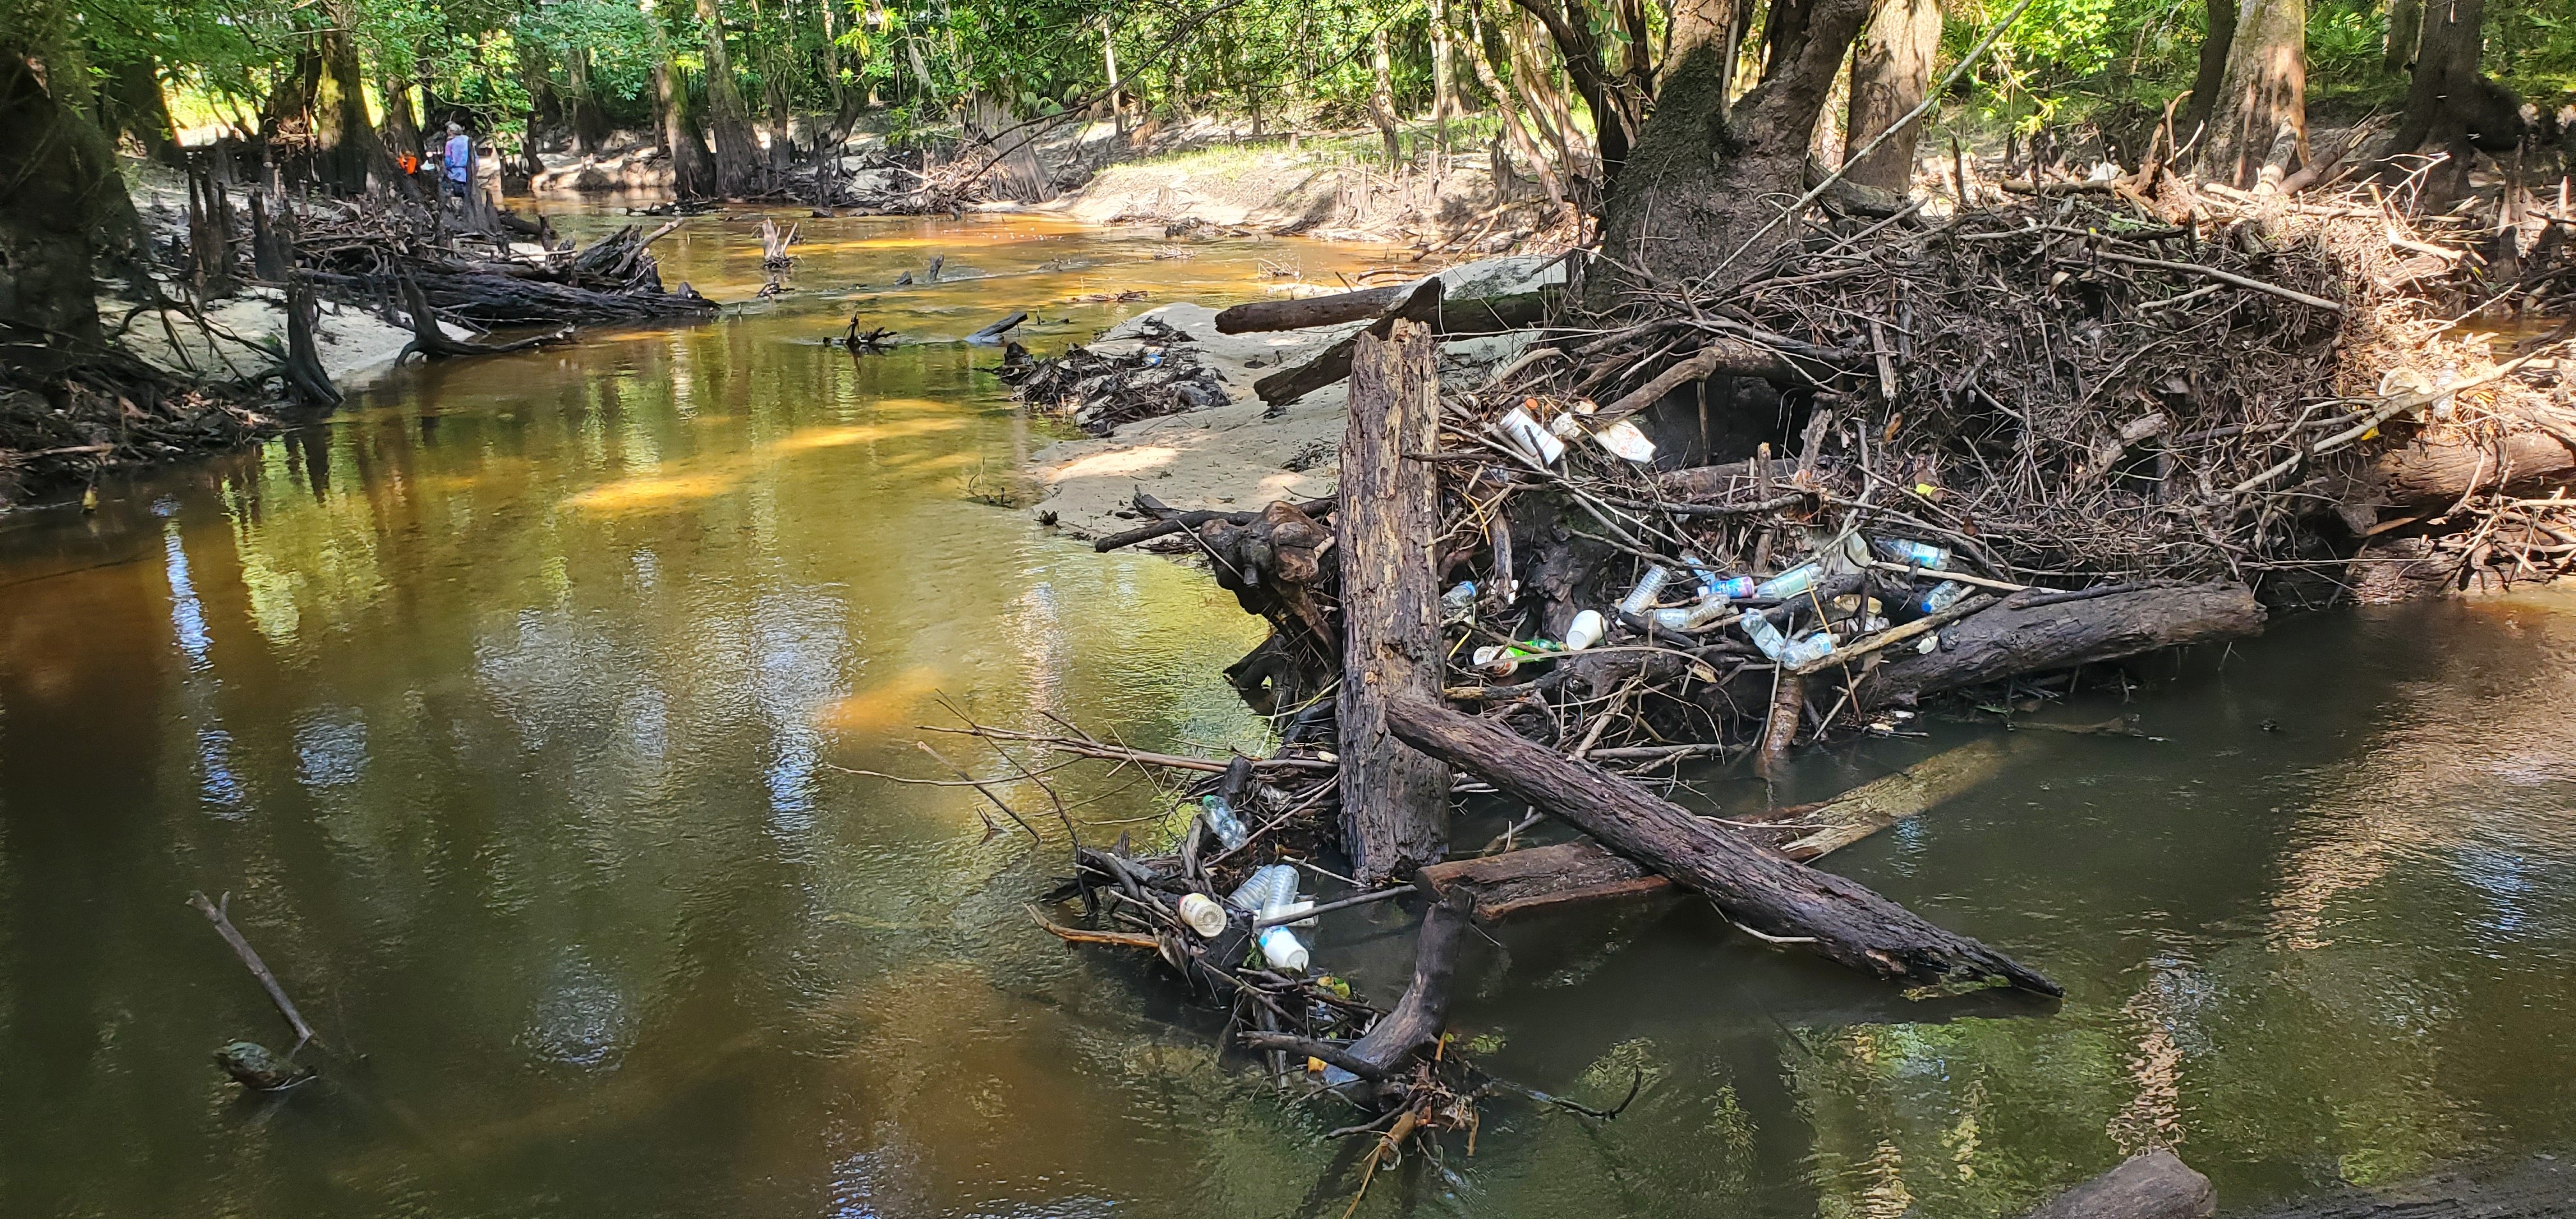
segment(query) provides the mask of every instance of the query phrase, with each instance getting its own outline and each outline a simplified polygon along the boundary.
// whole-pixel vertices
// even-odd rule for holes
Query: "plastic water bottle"
[[[1227,851],[1239,849],[1248,838],[1248,830],[1238,814],[1222,795],[1212,794],[1201,798],[1202,817]]]
[[[1606,635],[1606,623],[1602,615],[1592,610],[1584,610],[1577,614],[1569,625],[1566,634],[1564,644],[1566,651],[1581,651],[1600,641]]]
[[[1620,611],[1627,614],[1642,614],[1656,603],[1672,576],[1671,570],[1660,564],[1649,564],[1629,594],[1617,605]]]
[[[1732,607],[1723,596],[1699,602],[1687,607],[1655,610],[1650,618],[1657,626],[1671,630],[1696,630],[1732,612]]]
[[[1897,538],[1873,538],[1870,544],[1871,551],[1889,562],[1930,570],[1942,570],[1950,563],[1951,553],[1947,548],[1916,540]]]
[[[1813,587],[1821,573],[1820,565],[1813,560],[1796,566],[1755,586],[1752,595],[1765,598],[1786,599],[1795,596]]]
[[[1742,620],[1743,628],[1754,644],[1768,657],[1776,662],[1782,661],[1789,645],[1787,640],[1778,629],[1760,614],[1748,613]]]
[[[1780,663],[1796,668],[1817,662],[1831,655],[1835,648],[1835,639],[1829,632],[1820,630],[1790,644],[1779,658]]]
[[[1298,879],[1295,867],[1285,864],[1271,864],[1256,870],[1228,899],[1235,905],[1259,917],[1288,911],[1296,902]],[[1289,928],[1283,925],[1266,928],[1259,933],[1258,942],[1265,960],[1272,968],[1293,973],[1304,973],[1310,962],[1310,953]]]
[[[1441,599],[1440,606],[1443,623],[1453,623],[1465,621],[1472,615],[1476,599],[1477,587],[1473,581],[1463,581],[1446,592]]]
[[[1968,585],[1955,580],[1941,582],[1923,595],[1915,604],[1926,615],[1941,612],[1962,599],[1970,590]]]

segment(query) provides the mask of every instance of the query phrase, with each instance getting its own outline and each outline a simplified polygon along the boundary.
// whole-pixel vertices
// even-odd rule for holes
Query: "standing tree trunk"
[[[1562,209],[1568,208],[1569,197],[1555,163],[1531,133],[1529,118],[1516,102],[1516,94],[1499,77],[1493,62],[1503,55],[1499,38],[1487,40],[1481,18],[1482,0],[1466,0],[1459,6],[1468,16],[1469,47],[1466,56],[1481,85],[1493,97],[1505,138],[1520,157],[1531,165],[1550,201]]]
[[[378,88],[384,104],[385,120],[379,131],[380,140],[387,146],[389,154],[397,158],[406,153],[420,159],[425,149],[425,139],[411,99],[411,83],[396,76],[391,66],[379,62]]]
[[[123,182],[83,153],[87,142],[71,137],[71,127],[86,120],[54,96],[31,61],[41,61],[58,72],[61,65],[21,47],[0,45],[0,324],[35,327],[92,347],[102,340],[89,218],[106,191],[124,194]],[[21,349],[10,358],[27,361],[31,354]]]
[[[1373,86],[1369,99],[1370,114],[1384,141],[1389,169],[1392,173],[1401,167],[1402,155],[1393,93],[1390,32],[1382,21],[1372,33],[1370,42]]]
[[[1566,73],[1592,114],[1604,188],[1614,181],[1640,135],[1642,98],[1624,92],[1611,78],[1596,35],[1596,16],[1585,9],[1582,0],[1569,0],[1567,7],[1560,10],[1552,0],[1513,0],[1545,28],[1564,62]],[[1678,55],[1679,43],[1675,43],[1667,58]],[[1721,3],[1725,0],[1701,0],[1710,3]]]
[[[1452,62],[1451,27],[1447,17],[1446,0],[1427,0],[1427,14],[1429,25],[1434,85],[1433,116],[1437,143],[1444,154],[1450,147],[1448,123],[1458,112],[1456,90]]]
[[[2220,93],[2238,16],[2237,0],[2207,0],[2204,35],[2199,47],[2197,71],[2181,126],[2175,136],[2176,142],[2188,144],[2204,134]]]
[[[2381,155],[2385,157],[2433,146],[2453,152],[2463,175],[2468,154],[2468,110],[2481,95],[2481,77],[2483,0],[2453,0],[2434,6],[2425,14],[2414,60],[2413,76],[2398,126]]]
[[[1875,138],[1922,102],[1930,83],[1942,31],[1942,17],[1937,0],[1883,0],[1864,31],[1854,63],[1845,135],[1846,149],[1857,148]],[[1845,178],[1856,183],[1903,193],[1910,185],[1920,128],[1918,124],[1892,135],[1872,153],[1856,162],[1846,159]]]
[[[2265,178],[2276,181],[2308,160],[2304,102],[2306,0],[2248,0],[2242,9],[2199,158],[2202,175],[2249,189]]]
[[[572,149],[576,156],[589,157],[599,155],[611,130],[608,119],[599,102],[589,76],[590,50],[585,47],[573,47],[565,59],[567,78],[566,118],[572,137]]]
[[[714,160],[688,110],[686,92],[679,80],[679,71],[664,46],[662,56],[652,68],[652,89],[666,152],[673,162],[675,195],[682,199],[702,198],[715,194],[718,188]]]
[[[175,129],[162,92],[156,61],[148,54],[117,65],[105,76],[105,103],[111,125],[108,133],[112,139],[119,134],[133,135],[151,161],[167,166],[178,166],[184,163],[176,138]]]
[[[2384,72],[2392,76],[2408,70],[2416,63],[2417,48],[2422,29],[2423,11],[2421,0],[2390,0],[2382,65]]]
[[[706,59],[707,128],[712,142],[718,192],[729,196],[750,193],[762,169],[758,151],[750,129],[749,111],[731,72],[719,0],[696,0],[696,11],[701,25]]]
[[[1794,29],[1795,45],[1772,47],[1775,70],[1731,108],[1727,104],[1722,45],[1708,40],[1674,51],[1679,60],[1666,69],[1658,102],[1603,209],[1603,245],[1585,290],[1593,309],[1610,311],[1632,292],[1710,277],[1743,249],[1732,269],[1750,273],[1775,248],[1796,236],[1795,218],[1779,218],[1775,198],[1802,195],[1809,144],[1831,86],[1872,5],[1872,0],[1815,0],[1803,6],[1780,0],[1773,9],[1803,8],[1803,20],[1775,19],[1774,29]],[[1716,22],[1695,16],[1690,25],[1708,29]],[[1678,10],[1711,0],[1680,0]]]
[[[1439,860],[1446,846],[1447,768],[1390,737],[1385,723],[1387,701],[1400,694],[1437,697],[1442,663],[1436,590],[1427,540],[1437,533],[1437,494],[1433,467],[1409,457],[1436,448],[1438,410],[1437,343],[1426,323],[1390,318],[1384,341],[1374,327],[1357,338],[1351,377],[1336,538],[1340,548],[1343,673],[1338,697],[1340,814],[1344,847],[1362,884],[1370,885]]]

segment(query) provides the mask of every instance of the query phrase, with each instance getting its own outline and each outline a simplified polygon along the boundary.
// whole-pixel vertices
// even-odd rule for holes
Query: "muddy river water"
[[[100,504],[0,516],[0,1216],[1338,1216],[1352,1189],[1347,1150],[1318,1141],[1348,1110],[1279,1097],[1158,974],[1110,949],[1073,950],[1033,930],[1021,903],[1065,868],[1063,842],[988,835],[971,791],[893,785],[852,770],[937,775],[914,724],[1061,716],[1150,748],[1210,753],[1263,740],[1218,674],[1259,631],[1204,575],[1153,556],[1097,556],[1007,508],[1022,460],[1057,433],[1011,408],[982,349],[937,342],[861,359],[819,345],[853,306],[914,338],[947,339],[1029,306],[1044,350],[1164,299],[1251,299],[1271,266],[1328,281],[1376,252],[1292,241],[1201,244],[1163,260],[1159,236],[996,219],[809,221],[794,294],[709,324],[600,334],[565,349],[401,372],[330,421],[245,454],[100,487]],[[1477,954],[1454,1023],[1498,1076],[1598,1106],[1643,1089],[1608,1123],[1496,1095],[1476,1139],[1382,1173],[1361,1214],[1867,1216],[2008,1214],[2147,1145],[2175,1144],[2235,1212],[2467,1159],[2529,1160],[2576,1146],[2576,595],[2536,596],[2278,620],[2269,636],[2028,717],[2077,724],[2131,712],[2146,738],[2000,730],[1991,715],[1926,716],[1921,735],[1811,751],[1779,799],[1820,798],[1959,742],[1998,737],[2010,758],[1985,788],[1832,858],[1831,866],[2054,975],[2068,999],[1920,1001],[1745,939],[1682,900],[1502,927]],[[277,1099],[245,1099],[208,1058],[228,1040],[286,1041],[265,998],[185,897],[218,893],[329,1043],[323,1080]],[[1390,1000],[1408,967],[1411,914],[1384,905],[1328,917],[1315,956]],[[665,244],[666,273],[737,301],[761,282],[751,221],[703,217]],[[1072,767],[1056,777],[1098,834],[1151,833],[1171,803],[1131,777]],[[1765,798],[1752,780],[1723,769],[1694,776],[1705,806]],[[938,253],[959,282],[876,293]],[[1128,305],[1070,300],[1134,287],[1154,296]]]

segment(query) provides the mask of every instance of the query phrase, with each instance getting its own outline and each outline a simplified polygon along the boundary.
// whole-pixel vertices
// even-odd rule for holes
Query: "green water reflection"
[[[1038,307],[1042,347],[1150,305],[1077,300],[1122,288],[1240,300],[1280,264],[1326,280],[1370,253],[1290,242],[1206,245],[1160,260],[1161,241],[1030,222],[822,221],[782,302],[712,325],[618,333],[555,352],[404,372],[335,421],[252,453],[107,489],[99,511],[0,518],[0,1213],[12,1215],[1339,1215],[1348,1157],[1314,1139],[1346,1114],[1289,1103],[1211,1048],[1217,1023],[1136,962],[1072,952],[1029,928],[1020,902],[1061,868],[1063,844],[989,833],[971,791],[890,785],[849,771],[937,772],[910,744],[947,701],[999,723],[1055,713],[1151,747],[1211,751],[1261,738],[1216,674],[1259,633],[1204,577],[1159,559],[1095,555],[975,496],[1011,494],[1019,462],[1050,438],[996,393],[988,351],[941,343],[859,360],[815,344],[856,309],[916,336],[953,338],[1012,308]],[[1996,784],[1835,859],[1835,867],[2034,963],[2069,986],[2062,1008],[1990,997],[1926,1004],[1745,942],[1684,902],[1500,929],[1457,1017],[1516,1082],[1602,1104],[1647,1078],[1635,1107],[1606,1125],[1496,1097],[1475,1146],[1381,1176],[1363,1213],[1972,1216],[2006,1213],[2143,1145],[2177,1142],[2233,1209],[2472,1156],[2558,1148],[2576,1128],[2576,598],[2546,597],[2317,619],[2176,670],[2131,705],[2162,742],[2025,732]],[[324,1081],[279,1101],[243,1101],[207,1060],[224,1040],[279,1037],[264,1000],[183,897],[229,889],[235,916],[337,1048]],[[1317,954],[1387,996],[1407,968],[1407,916],[1384,908],[1337,918]],[[666,250],[673,275],[737,299],[762,279],[747,223],[706,218]],[[1991,728],[1935,721],[1930,739],[1863,743],[1807,758],[1784,799],[1839,789]],[[1101,838],[1164,807],[1134,776],[1063,770],[1061,792]],[[940,252],[975,278],[897,294],[870,288]],[[2107,689],[2054,716],[2084,722],[2118,709]],[[1708,800],[1759,798],[1725,774],[1704,777]]]

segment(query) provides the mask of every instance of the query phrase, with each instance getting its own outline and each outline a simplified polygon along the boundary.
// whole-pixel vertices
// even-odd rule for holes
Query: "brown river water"
[[[991,503],[1055,430],[1016,411],[988,373],[994,351],[938,341],[861,359],[819,345],[853,306],[914,338],[949,339],[1024,307],[1044,351],[1164,299],[1252,299],[1268,262],[1329,282],[1380,253],[1297,241],[1212,243],[1157,261],[1158,237],[1028,220],[811,220],[789,297],[706,324],[592,334],[572,348],[403,371],[324,423],[243,454],[101,486],[100,505],[0,516],[0,1216],[1338,1216],[1349,1203],[1352,1150],[1319,1141],[1349,1110],[1276,1094],[1162,974],[1112,949],[1070,949],[1032,928],[1022,903],[1067,868],[1063,841],[987,835],[972,793],[849,773],[940,774],[913,724],[1058,716],[1157,750],[1260,748],[1263,730],[1218,677],[1259,631],[1202,573],[1147,555],[1097,555]],[[2541,595],[2278,620],[2269,638],[2139,668],[2157,680],[2031,713],[2071,724],[2128,712],[2152,739],[2018,730],[1993,782],[1828,863],[2064,982],[2059,1006],[1988,995],[1921,1001],[1735,935],[1686,900],[1503,926],[1472,961],[1454,1024],[1498,1077],[1601,1107],[1640,1094],[1606,1123],[1495,1094],[1477,1136],[1381,1172],[1360,1214],[1871,1216],[2007,1215],[2148,1145],[2175,1144],[2235,1212],[2474,1159],[2530,1161],[2576,1144],[2576,595]],[[245,1098],[208,1058],[228,1040],[288,1041],[254,981],[184,898],[217,893],[329,1043],[322,1080],[277,1098]],[[1817,798],[2001,728],[1966,712],[1924,717],[1923,735],[1808,751],[1780,799]],[[1390,1001],[1409,966],[1411,913],[1383,905],[1326,917],[1315,958]],[[662,247],[668,275],[736,300],[760,283],[752,221],[703,217]],[[1131,776],[1074,766],[1053,775],[1091,833],[1151,835],[1172,802]],[[1682,797],[1716,807],[1764,797],[1750,778],[1713,769]],[[876,293],[936,252],[962,282]],[[1058,302],[1137,286],[1154,296],[1130,305]],[[1476,809],[1457,836],[1482,843],[1504,810]],[[941,751],[982,770],[996,762],[952,737]]]

